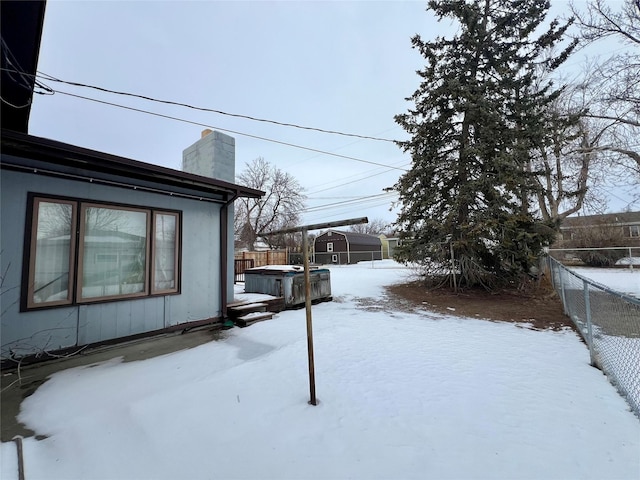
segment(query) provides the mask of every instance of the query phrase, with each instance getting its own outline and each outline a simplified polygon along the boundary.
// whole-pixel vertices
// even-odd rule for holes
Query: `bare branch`
[[[298,222],[300,213],[304,207],[306,197],[303,193],[303,189],[294,177],[271,164],[260,156],[252,162],[246,165],[246,169],[238,176],[239,183],[267,192],[265,196],[259,199],[243,199],[236,203],[237,207],[235,212],[234,229],[237,239],[249,249],[254,249],[257,238],[257,233],[261,231],[281,229],[293,225]],[[273,242],[283,241],[293,239],[293,236],[271,238],[267,240],[274,246]]]

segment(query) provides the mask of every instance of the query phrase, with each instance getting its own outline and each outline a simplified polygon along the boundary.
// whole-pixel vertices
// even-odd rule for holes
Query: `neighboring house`
[[[568,217],[563,220],[560,229],[560,234],[554,245],[555,249],[570,245],[578,239],[599,238],[605,235],[621,245],[615,245],[617,246],[640,247],[640,212],[622,212],[620,213],[614,213],[595,215]]]
[[[48,352],[74,351],[83,346],[215,322],[226,317],[228,302],[233,302],[233,201],[239,197],[261,197],[264,192],[234,184],[234,139],[218,132],[203,132],[203,138],[184,151],[183,168],[205,174],[218,173],[228,178],[214,178],[152,165],[27,134],[28,107],[11,109],[8,105],[29,106],[33,92],[23,88],[10,90],[12,82],[33,76],[2,77],[2,124],[1,141],[0,181],[1,197],[0,240],[1,360],[44,355]],[[21,52],[36,58],[40,38],[31,39],[31,50],[27,52],[28,37],[10,36],[14,30],[42,32],[42,12],[28,2],[2,2],[2,27],[3,51],[10,51],[14,62],[35,73],[36,61],[30,61]],[[5,22],[8,5],[21,11],[11,14],[23,22]],[[21,39],[15,51],[11,38]],[[6,53],[1,66],[6,70]],[[41,22],[38,29],[31,24]]]
[[[360,261],[373,260],[380,260],[383,258],[382,251],[382,244],[380,238],[373,235],[343,231],[330,230],[314,238],[314,262],[320,264],[352,264]]]
[[[399,244],[399,238],[395,237],[388,237],[384,234],[380,234],[379,237],[382,243],[383,257],[385,259],[393,259],[395,250]]]

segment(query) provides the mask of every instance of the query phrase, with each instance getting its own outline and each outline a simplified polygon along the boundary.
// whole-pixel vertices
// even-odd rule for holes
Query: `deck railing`
[[[234,283],[240,282],[244,282],[244,274],[247,269],[254,268],[254,259],[234,259]]]

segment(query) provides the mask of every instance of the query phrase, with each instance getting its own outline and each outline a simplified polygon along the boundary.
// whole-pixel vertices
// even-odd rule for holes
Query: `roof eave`
[[[257,198],[264,196],[265,192],[221,180],[193,174],[89,149],[49,139],[34,136],[10,130],[2,129],[2,152],[16,156],[23,156],[27,154],[34,158],[53,164],[84,170],[118,175],[133,179],[145,180],[164,185],[178,186],[196,191],[224,193],[231,194],[238,197]]]

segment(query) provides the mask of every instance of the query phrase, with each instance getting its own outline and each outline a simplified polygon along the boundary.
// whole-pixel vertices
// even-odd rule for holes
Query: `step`
[[[245,304],[229,306],[227,312],[229,316],[235,318],[240,317],[247,314],[257,312],[266,312],[268,305],[265,303],[248,303]]]
[[[267,312],[253,312],[234,319],[234,323],[240,327],[246,327],[254,323],[261,321],[268,320],[273,318],[273,313]]]

